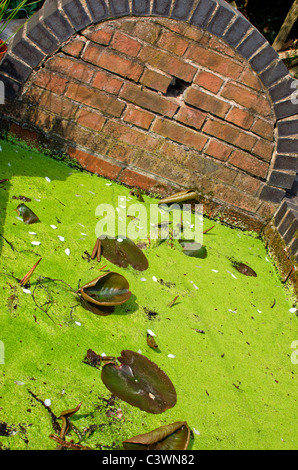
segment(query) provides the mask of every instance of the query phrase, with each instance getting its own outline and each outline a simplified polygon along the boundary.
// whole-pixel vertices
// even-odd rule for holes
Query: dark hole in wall
[[[165,94],[164,95],[168,97],[177,97],[182,96],[184,92],[190,85],[191,84],[179,78],[175,77],[173,77],[171,82]]]

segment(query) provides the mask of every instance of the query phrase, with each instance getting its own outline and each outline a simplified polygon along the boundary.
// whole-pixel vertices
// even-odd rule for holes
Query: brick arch
[[[7,97],[15,101],[3,111],[5,119],[14,121],[13,129],[22,124],[35,131],[41,132],[62,149],[78,159],[87,169],[131,185],[162,192],[180,186],[197,188],[210,209],[222,215],[226,212],[237,223],[238,213],[261,222],[271,216],[294,183],[297,166],[297,106],[291,101],[293,81],[276,53],[261,34],[237,11],[222,0],[88,0],[47,0],[44,6],[15,37],[8,53],[1,64],[1,79],[5,84]],[[172,78],[184,91],[183,98],[169,96]],[[154,39],[144,36],[148,27],[159,27],[159,36]]]

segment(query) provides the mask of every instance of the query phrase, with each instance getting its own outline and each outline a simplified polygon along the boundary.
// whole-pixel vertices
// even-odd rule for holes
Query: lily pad
[[[237,269],[237,271],[247,276],[257,277],[257,273],[250,267],[247,265],[246,264],[234,261],[232,263],[235,269]]]
[[[129,290],[129,284],[125,277],[115,272],[109,272],[104,274],[80,288],[77,292],[87,303],[97,306],[108,306],[108,307],[120,305],[127,301],[131,297],[131,293]]]
[[[101,377],[103,382],[112,394],[132,405],[139,408],[144,411],[155,414],[161,413],[172,407],[176,404],[177,398],[175,389],[170,379],[157,365],[141,354],[128,350],[124,350],[118,359],[121,364],[109,363],[103,367]]]
[[[201,244],[191,240],[179,240],[179,242],[183,249],[183,253],[188,256],[193,257],[199,258],[203,259],[207,257],[207,251],[206,247],[201,245]]]
[[[128,238],[118,237],[117,239],[111,238],[105,238],[101,240],[101,250],[102,256],[112,263],[118,266],[126,268],[130,265],[135,269],[139,271],[144,271],[148,269],[148,260],[143,252],[133,241]]]
[[[133,437],[123,442],[124,450],[186,450],[188,446],[190,437],[190,431],[187,422],[183,422],[179,421],[168,425],[162,426],[148,433]]]
[[[23,218],[23,222],[27,224],[31,224],[35,223],[39,221],[39,219],[37,216],[29,207],[22,203],[23,204],[19,204],[16,210],[19,216]]]

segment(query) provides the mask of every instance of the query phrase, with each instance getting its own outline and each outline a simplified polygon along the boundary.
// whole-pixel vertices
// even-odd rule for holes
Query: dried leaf
[[[136,436],[123,442],[124,449],[127,450],[186,450],[188,446],[190,437],[190,431],[187,422],[177,422],[160,427],[148,433]]]
[[[143,252],[133,241],[128,238],[123,237],[119,239],[119,238],[105,238],[101,240],[102,250],[102,254],[107,260],[116,265],[122,267],[126,268],[130,265],[135,269],[139,271],[144,271],[148,269],[149,264],[147,258]]]
[[[195,191],[189,190],[186,191],[182,191],[174,194],[168,197],[164,198],[159,201],[159,204],[169,204],[182,202],[190,200],[197,199],[199,194]]]
[[[257,273],[250,267],[247,265],[246,264],[234,261],[232,261],[233,267],[239,272],[247,276],[257,277]]]
[[[144,200],[139,190],[140,189],[135,188],[131,190],[129,194],[133,196],[137,197],[137,198],[140,202],[144,202]]]
[[[28,272],[20,281],[21,286],[22,285],[26,285],[30,278],[32,274],[42,259],[41,257]]]
[[[155,340],[153,336],[151,336],[148,332],[147,335],[146,339],[148,346],[154,349],[157,349],[158,347],[158,345],[157,345]]]
[[[21,203],[23,204],[19,204],[16,210],[19,216],[23,218],[23,222],[27,224],[32,224],[38,222],[39,220],[36,214],[28,207],[25,204]]]
[[[177,398],[175,389],[169,378],[158,366],[143,355],[128,350],[124,350],[118,359],[122,365],[108,363],[103,367],[101,375],[102,381],[112,394],[132,405],[137,407],[144,411],[155,414],[164,412],[175,405]]]
[[[168,308],[169,306],[171,308],[176,302],[179,297],[179,295],[178,295],[168,304]]]

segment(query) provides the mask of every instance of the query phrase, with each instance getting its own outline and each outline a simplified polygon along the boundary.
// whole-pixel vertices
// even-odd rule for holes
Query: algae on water
[[[189,446],[192,450],[209,449],[297,449],[297,380],[298,366],[292,359],[292,343],[298,339],[298,320],[291,301],[261,240],[253,235],[204,219],[204,229],[216,226],[203,236],[208,255],[204,259],[185,256],[178,242],[143,243],[143,250],[149,262],[148,270],[139,273],[130,266],[125,268],[117,267],[104,258],[98,263],[91,255],[96,237],[96,207],[102,203],[118,205],[118,197],[126,198],[127,207],[135,201],[128,188],[70,167],[20,143],[1,140],[0,179],[9,179],[0,186],[0,242],[1,246],[0,273],[0,342],[5,360],[0,363],[0,447],[4,449],[55,449],[58,443],[48,437],[55,432],[55,419],[65,410],[72,410],[81,402],[80,409],[70,419],[74,426],[65,438],[94,449],[123,450],[123,441],[175,422],[186,422],[191,430]],[[158,415],[142,411],[113,396],[101,381],[100,368],[86,364],[85,357],[89,348],[100,355],[118,357],[123,349],[141,353],[165,372],[178,392],[175,406]],[[117,307],[110,316],[98,316],[83,308],[74,292],[109,269],[126,277],[132,294],[128,301]],[[27,198],[26,204],[41,219],[37,224],[25,225],[16,212],[20,196]],[[249,266],[257,273],[257,277],[246,276],[236,270],[230,259]],[[42,258],[25,289],[18,282],[40,258]],[[159,348],[151,348],[147,342],[147,330],[154,331]],[[143,194],[145,207],[158,202]]]

